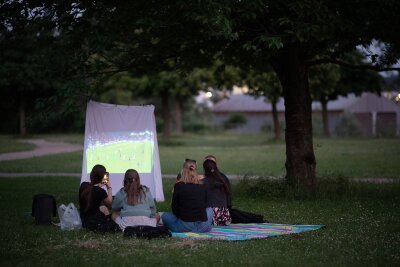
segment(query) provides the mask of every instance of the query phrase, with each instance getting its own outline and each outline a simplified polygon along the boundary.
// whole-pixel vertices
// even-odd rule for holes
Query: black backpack
[[[159,226],[155,227],[149,226],[144,226],[140,225],[138,226],[130,226],[125,228],[124,232],[124,236],[127,237],[133,237],[149,239],[160,237],[171,237],[172,235],[168,228],[164,226]]]
[[[51,223],[51,219],[56,216],[56,201],[54,197],[54,196],[46,194],[38,194],[33,197],[32,208],[32,215],[35,219],[36,224],[45,225],[50,225]]]

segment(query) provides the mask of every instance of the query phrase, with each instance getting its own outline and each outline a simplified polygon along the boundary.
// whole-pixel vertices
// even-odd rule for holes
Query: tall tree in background
[[[179,134],[182,130],[182,123],[181,123],[184,104],[190,102],[189,100],[195,96],[201,91],[208,92],[210,89],[215,90],[222,91],[223,94],[232,90],[234,85],[239,85],[242,83],[239,68],[231,65],[225,65],[221,60],[215,60],[209,67],[195,68],[187,74],[181,74],[176,86],[172,93],[174,97],[175,101],[174,100],[175,106],[174,111],[176,131]]]
[[[391,70],[390,65],[396,63],[400,54],[398,13],[400,13],[400,2],[395,0],[381,1],[308,0],[282,1],[263,0],[255,1],[223,0],[186,1],[170,1],[139,0],[135,1],[76,1],[72,4],[68,3],[54,2],[49,5],[56,11],[51,21],[57,23],[57,29],[70,56],[75,64],[69,64],[67,70],[89,81],[105,73],[128,71],[136,77],[174,70],[184,70],[189,72],[195,67],[211,65],[217,55],[227,64],[233,62],[239,66],[253,60],[258,63],[262,58],[266,65],[270,64],[277,75],[282,86],[285,102],[286,177],[289,184],[296,188],[300,185],[314,190],[316,179],[315,175],[316,165],[312,136],[311,103],[308,80],[308,68],[315,65],[331,63],[361,69],[370,69],[376,71]],[[373,40],[382,41],[384,53],[380,55],[371,55],[372,64],[355,65],[346,61],[344,56],[359,46],[369,46]],[[63,96],[74,93],[63,89],[56,92]],[[99,55],[95,61],[88,61],[92,55]],[[81,88],[76,87],[75,93],[80,93]]]
[[[161,102],[163,121],[163,139],[168,140],[171,131],[170,127],[171,123],[170,113],[171,107],[171,99],[174,98],[175,108],[175,122],[176,128],[180,133],[182,100],[192,94],[199,89],[188,86],[185,80],[187,75],[195,68],[212,63],[217,44],[210,42],[206,43],[202,35],[206,34],[201,21],[195,19],[196,13],[205,12],[201,4],[184,3],[173,1],[143,1],[139,0],[132,2],[105,2],[80,1],[76,2],[76,8],[82,10],[81,15],[77,20],[77,33],[75,39],[84,34],[85,46],[95,57],[91,58],[89,69],[83,69],[83,73],[95,76],[117,73],[123,71],[140,80],[142,89],[135,92],[145,97],[159,97]]]
[[[390,91],[397,91],[397,93],[400,93],[400,75],[397,73],[391,73],[384,77],[385,89],[385,90]]]
[[[243,47],[242,53],[248,51],[247,56],[258,61],[260,57],[265,59],[265,64],[269,63],[277,74],[282,85],[285,102],[285,112],[286,128],[285,132],[286,148],[286,176],[288,183],[294,187],[304,187],[314,190],[316,182],[316,161],[313,147],[311,109],[311,99],[308,80],[308,68],[315,65],[330,63],[363,69],[369,69],[377,71],[390,70],[390,65],[395,63],[399,59],[400,51],[399,40],[396,36],[400,26],[397,22],[400,5],[399,1],[387,1],[383,3],[379,1],[316,1],[310,0],[288,1],[229,1],[221,6],[220,12],[225,20],[221,31],[226,35],[231,32],[230,47]],[[355,50],[356,46],[369,46],[373,40],[380,40],[387,44],[381,57],[373,55],[373,64],[364,64],[356,66],[344,60],[344,55]],[[357,16],[353,13],[357,9]]]
[[[369,92],[380,93],[383,87],[383,78],[375,71],[364,69],[353,69],[346,66],[341,67],[341,66],[333,64],[324,64],[310,67],[309,74],[309,82],[312,99],[321,103],[321,111],[323,126],[323,136],[330,137],[327,107],[328,102],[336,99],[340,96],[345,96],[351,93],[356,95],[360,95],[364,92]],[[358,50],[345,55],[346,62],[353,64],[354,66],[361,65],[366,59]]]
[[[347,66],[341,66],[340,71],[340,80],[337,84],[337,90],[341,95],[345,95],[349,93],[353,93],[356,95],[360,95],[364,92],[372,92],[380,94],[384,87],[384,83],[383,78],[379,73],[373,70],[366,68],[356,69],[358,68],[350,68]],[[345,55],[346,62],[350,63],[356,66],[360,66],[366,59],[359,51],[355,51]]]
[[[174,113],[175,121],[175,132],[180,135],[183,131],[183,117],[184,107],[189,103],[191,103],[191,99],[201,91],[207,91],[209,87],[213,84],[213,74],[211,69],[207,68],[196,68],[186,75],[181,76],[182,81],[181,82],[180,87],[177,87],[174,93],[175,103]]]
[[[249,89],[249,93],[253,95],[260,96],[265,96],[271,104],[272,108],[272,112],[274,131],[274,137],[276,141],[281,140],[281,128],[278,115],[277,106],[279,99],[282,95],[282,89],[278,79],[273,71],[267,72],[257,72],[253,70],[249,71],[245,82]]]
[[[23,0],[19,1],[3,1],[0,5],[0,59],[2,63],[0,67],[0,85],[3,97],[8,97],[12,100],[8,103],[19,101],[13,105],[19,107],[20,134],[24,134],[27,130],[25,121],[35,122],[42,127],[48,125],[50,121],[59,123],[57,127],[64,127],[58,122],[75,111],[76,100],[85,94],[87,80],[83,77],[77,79],[76,77],[81,71],[89,54],[84,46],[82,36],[78,36],[74,30],[76,25],[76,18],[79,17],[80,10],[76,8],[75,4],[49,1],[45,2]]]
[[[13,1],[7,4],[3,3],[0,7],[0,60],[2,63],[0,66],[0,85],[4,103],[18,107],[19,129],[20,136],[27,134],[26,119],[27,114],[34,108],[34,100],[38,98],[46,95],[46,89],[48,90],[50,81],[45,78],[50,74],[45,67],[44,62],[49,63],[45,56],[50,51],[46,46],[54,41],[51,30],[51,22],[47,19],[50,14],[50,10],[44,7],[40,9],[33,9],[31,5],[22,1]]]
[[[330,134],[328,118],[328,102],[337,98],[337,96],[341,94],[338,90],[337,84],[340,79],[340,67],[336,65],[330,64],[324,64],[326,65],[321,65],[310,68],[309,75],[309,83],[312,99],[320,102],[321,106],[321,111],[323,127],[323,133],[325,137],[330,137]]]

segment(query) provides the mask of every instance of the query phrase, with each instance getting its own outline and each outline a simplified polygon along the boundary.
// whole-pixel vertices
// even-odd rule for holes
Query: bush
[[[230,115],[230,116],[223,124],[225,129],[231,129],[242,126],[242,125],[246,124],[247,120],[245,116],[242,114],[236,114],[238,113]]]
[[[378,120],[376,124],[376,135],[379,137],[395,137],[396,135],[396,125],[393,123],[388,123],[382,122]]]
[[[211,126],[199,121],[190,121],[188,122],[184,122],[183,125],[183,131],[186,132],[192,132],[197,133],[207,131],[211,129]]]
[[[350,113],[344,113],[339,116],[334,125],[334,134],[339,137],[346,137],[361,136],[362,132],[359,124],[354,116]]]
[[[36,114],[32,116],[27,117],[26,120],[27,131],[30,133],[80,133],[84,132],[85,126],[85,113],[81,110],[73,113],[66,113],[66,114],[54,112],[45,113],[38,115]],[[63,121],[65,123],[59,123]]]
[[[268,133],[273,131],[273,127],[270,123],[266,123],[262,125],[261,130],[263,132]]]
[[[246,198],[278,198],[283,196],[286,194],[287,188],[286,182],[283,180],[274,181],[266,177],[251,178],[251,177],[244,176],[239,182],[234,193],[235,195],[242,196]]]
[[[315,191],[312,191],[307,188],[298,188],[294,189],[289,186],[283,178],[278,180],[267,177],[250,178],[245,176],[244,178],[240,180],[235,188],[234,195],[240,197],[254,199],[276,199],[280,198],[287,199],[300,199],[304,200],[327,199],[333,199],[348,196],[360,195],[363,191],[363,184],[351,183],[349,179],[342,176],[329,178],[318,178]]]

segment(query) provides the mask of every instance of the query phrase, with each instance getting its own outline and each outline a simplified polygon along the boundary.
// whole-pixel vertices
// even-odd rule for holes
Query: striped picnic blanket
[[[213,226],[211,231],[206,233],[200,233],[188,232],[182,233],[172,232],[172,237],[193,238],[198,239],[217,240],[240,241],[244,240],[265,238],[282,235],[298,233],[315,230],[319,229],[324,227],[324,225],[293,225],[285,224],[263,223],[254,223],[250,224],[232,224],[228,226]]]

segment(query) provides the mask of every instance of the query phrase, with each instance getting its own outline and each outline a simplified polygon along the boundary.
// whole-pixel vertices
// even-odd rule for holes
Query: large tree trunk
[[[274,128],[275,140],[277,141],[281,140],[281,129],[279,120],[278,116],[277,107],[277,100],[275,99],[273,99],[271,103],[272,105],[272,110],[273,120]]]
[[[294,188],[303,187],[314,190],[316,181],[316,162],[313,147],[312,124],[311,103],[311,99],[309,91],[307,70],[305,62],[306,61],[301,50],[298,46],[291,46],[283,48],[276,56],[271,59],[271,63],[279,78],[283,89],[285,104],[285,115],[286,127],[285,131],[286,153],[286,169],[287,171],[286,178],[289,184]]]
[[[164,94],[160,97],[162,97],[162,106],[163,124],[163,133],[162,137],[163,141],[168,141],[170,136],[170,113],[169,102],[169,98],[168,94]]]
[[[182,130],[182,106],[179,98],[177,97],[176,96],[174,103],[174,110],[175,130],[176,134],[181,135],[183,131]]]
[[[330,137],[330,132],[329,127],[328,116],[327,105],[328,101],[324,98],[321,98],[320,101],[322,109],[322,115],[323,129],[323,133],[325,137]]]
[[[25,136],[27,134],[26,127],[26,122],[25,105],[26,105],[25,98],[22,94],[20,97],[19,104],[19,133],[21,136]]]

